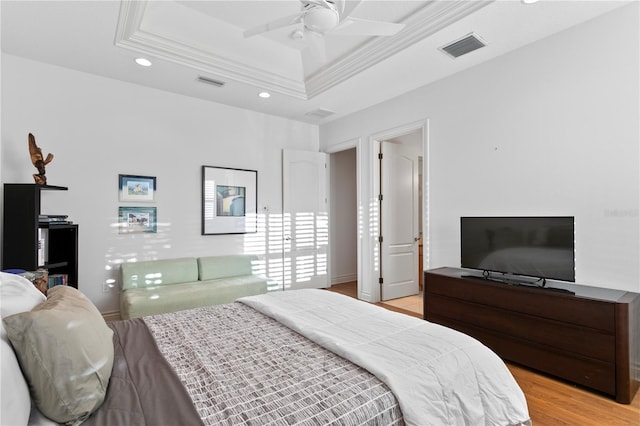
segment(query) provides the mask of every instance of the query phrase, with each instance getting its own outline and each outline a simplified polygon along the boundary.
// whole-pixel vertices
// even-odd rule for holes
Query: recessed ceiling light
[[[146,67],[148,67],[152,65],[151,61],[145,58],[138,58],[134,60],[138,65]]]
[[[258,94],[259,97],[264,98],[269,98],[271,96],[270,93],[263,91]]]
[[[521,0],[522,3],[526,5],[535,3],[539,1],[540,0]]]

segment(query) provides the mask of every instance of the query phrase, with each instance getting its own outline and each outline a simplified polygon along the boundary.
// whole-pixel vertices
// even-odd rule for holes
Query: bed
[[[339,425],[530,425],[525,397],[502,361],[486,347],[470,337],[447,328],[324,290],[297,290],[246,297],[232,303],[105,324],[96,308],[77,290],[64,286],[50,290],[46,300],[29,282],[2,274],[3,355],[2,360],[2,392],[12,385],[12,401],[2,400],[1,424],[174,425],[262,424]],[[43,355],[34,366],[27,359]],[[55,332],[66,324],[64,333]]]

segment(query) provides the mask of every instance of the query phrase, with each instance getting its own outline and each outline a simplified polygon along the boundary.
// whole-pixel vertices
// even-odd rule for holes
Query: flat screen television
[[[497,273],[539,278],[543,287],[547,279],[575,282],[575,260],[574,217],[460,217],[461,233],[461,268],[482,270],[486,278],[493,272]]]

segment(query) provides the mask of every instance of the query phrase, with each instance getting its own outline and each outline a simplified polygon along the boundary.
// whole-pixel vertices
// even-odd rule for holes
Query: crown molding
[[[380,37],[375,39],[321,71],[309,77],[306,82],[307,94],[311,98],[320,94],[327,90],[403,50],[461,19],[494,2],[496,0],[476,1],[432,2],[403,22],[407,26],[394,37]]]
[[[114,44],[119,47],[146,54],[213,75],[223,80],[231,80],[260,87],[260,88],[304,100],[308,99],[303,81],[288,78],[234,61],[221,56],[210,53],[141,29],[147,1],[128,1],[122,2]]]
[[[476,1],[432,1],[404,21],[406,27],[395,36],[375,38],[354,51],[320,70],[303,81],[293,79],[198,49],[168,38],[141,29],[148,0],[142,1],[122,1],[120,11],[114,44],[119,47],[139,52],[198,70],[225,80],[230,80],[259,87],[263,89],[300,99],[307,100],[319,95],[453,23],[490,4],[496,0]]]

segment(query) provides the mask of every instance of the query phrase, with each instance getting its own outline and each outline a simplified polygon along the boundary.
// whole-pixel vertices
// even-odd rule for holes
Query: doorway
[[[356,148],[354,147],[330,154],[330,192],[331,196],[330,217],[330,233],[332,242],[331,257],[331,285],[357,282],[358,278],[358,238],[357,167]]]
[[[380,225],[378,206],[378,197],[380,193],[378,148],[381,141],[398,139],[402,143],[408,143],[407,139],[413,139],[422,155],[423,161],[419,166],[419,190],[423,189],[419,195],[418,216],[419,231],[425,237],[420,240],[424,245],[424,258],[422,262],[419,255],[415,267],[417,276],[423,276],[423,270],[429,265],[428,250],[429,233],[428,227],[428,139],[429,139],[428,120],[424,119],[361,138],[352,139],[331,147],[326,152],[332,156],[340,152],[355,148],[355,164],[351,168],[356,171],[356,187],[357,209],[354,219],[349,216],[346,220],[352,223],[355,219],[355,227],[357,246],[357,265],[355,274],[357,281],[357,298],[372,303],[381,302],[381,290],[379,282],[381,262],[379,250],[380,246],[378,241]],[[330,230],[332,238],[330,262],[333,266],[339,249],[334,238],[336,221],[345,220],[344,216],[339,218],[331,209]],[[330,209],[334,208],[336,192],[333,186],[330,192]],[[331,272],[332,283],[337,284],[335,280],[340,274]]]

